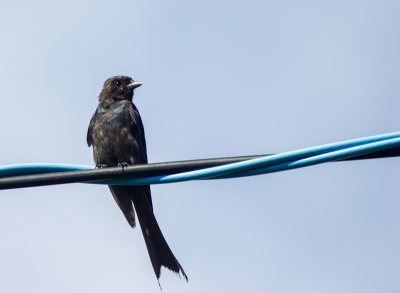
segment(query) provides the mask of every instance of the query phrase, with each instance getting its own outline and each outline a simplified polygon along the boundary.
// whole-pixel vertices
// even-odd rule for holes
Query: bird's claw
[[[123,169],[129,166],[129,165],[131,165],[126,162],[121,162],[123,163],[118,163],[118,167],[122,167],[122,169]]]
[[[109,166],[106,164],[98,164],[100,165],[96,165],[96,169],[99,169],[106,168]]]

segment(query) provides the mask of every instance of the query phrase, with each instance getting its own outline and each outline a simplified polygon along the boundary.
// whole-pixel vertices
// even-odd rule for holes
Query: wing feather
[[[133,103],[131,105],[133,106],[129,107],[129,111],[132,121],[132,125],[136,131],[139,137],[135,137],[140,145],[140,152],[142,163],[148,163],[145,136],[143,124],[139,113],[137,109]]]
[[[143,164],[147,164],[148,162],[147,156],[146,143],[144,129],[141,117],[138,110],[135,105],[131,102],[131,107],[129,107],[129,112],[132,120],[132,124],[134,133],[134,135],[140,146],[140,152],[141,160]],[[151,210],[153,211],[152,201],[150,187],[148,184],[147,186],[143,186],[146,188],[146,197],[149,203]]]
[[[87,137],[87,143],[89,147],[91,146],[93,142],[92,137],[92,133],[95,120],[96,113],[94,113],[92,117],[88,128]]]

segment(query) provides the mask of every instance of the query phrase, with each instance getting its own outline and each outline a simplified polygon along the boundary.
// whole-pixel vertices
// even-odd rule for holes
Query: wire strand
[[[117,167],[94,169],[90,166],[59,164],[25,164],[4,166],[0,167],[0,189],[7,189],[79,182],[114,185],[138,185],[161,184],[203,179],[216,179],[233,178],[258,175],[295,169],[337,160],[352,160],[383,157],[400,156],[400,132],[392,133],[329,144],[273,155],[254,156],[198,160],[129,166],[125,168]]]

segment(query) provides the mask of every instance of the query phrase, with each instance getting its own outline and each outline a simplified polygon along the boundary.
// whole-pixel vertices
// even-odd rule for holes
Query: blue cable
[[[290,170],[300,168],[306,167],[318,164],[340,160],[377,151],[400,147],[400,137],[395,139],[387,140],[363,145],[331,152],[319,155],[297,160],[295,160],[275,165],[247,171],[243,172],[238,172],[231,175],[224,175],[216,177],[215,179],[232,178],[243,177],[248,176],[252,176],[277,172]],[[213,177],[208,179],[214,179]]]
[[[68,164],[16,164],[13,165],[0,166],[0,178],[5,177],[20,175],[26,175],[39,174],[57,172],[70,171],[85,170],[89,170],[93,169],[93,166],[76,165]]]
[[[294,169],[323,163],[392,148],[400,147],[400,132],[387,134],[346,141],[298,150],[226,165],[182,173],[157,176],[135,179],[123,179],[98,181],[85,183],[123,185],[137,185],[160,184],[202,179],[213,179],[232,178],[257,175]],[[68,171],[85,170],[92,170],[92,166],[73,165],[63,164],[23,164],[19,165],[10,165],[0,167],[0,177]]]
[[[297,157],[298,151],[284,153],[255,159],[245,161],[226,165],[182,173],[149,177],[145,178],[112,180],[102,181],[101,184],[105,183],[116,185],[137,185],[160,184],[171,183],[202,179],[212,179],[233,178],[258,175],[289,170],[323,163],[333,161],[364,154],[396,147],[400,147],[400,138],[394,139],[386,140],[343,149],[309,157],[305,156],[294,160],[278,163],[291,157]],[[303,152],[310,149],[304,149]]]

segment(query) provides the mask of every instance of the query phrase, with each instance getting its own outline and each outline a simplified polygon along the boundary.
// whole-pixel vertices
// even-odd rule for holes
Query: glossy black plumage
[[[89,146],[93,145],[94,160],[97,166],[105,167],[131,165],[148,163],[144,130],[141,118],[137,109],[132,102],[134,88],[142,85],[125,76],[116,76],[107,80],[99,97],[99,104],[90,122],[87,137],[87,142]],[[117,203],[131,226],[136,227],[136,216],[132,204],[134,205],[148,251],[157,280],[160,276],[161,265],[177,273],[181,273],[187,281],[187,277],[178,261],[177,261],[164,238],[153,213],[150,186],[114,186],[109,187]]]

